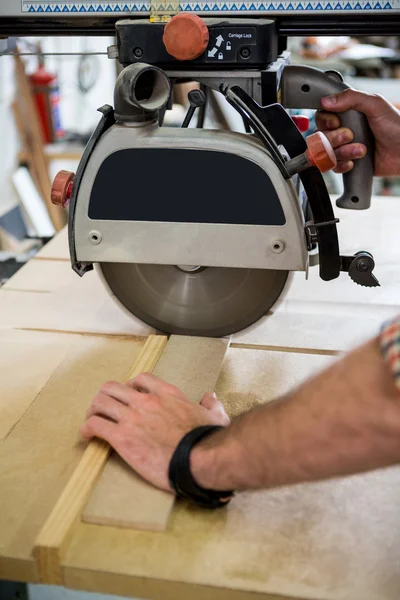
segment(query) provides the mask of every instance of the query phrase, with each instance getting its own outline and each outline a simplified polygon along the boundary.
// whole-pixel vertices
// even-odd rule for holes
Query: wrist
[[[236,461],[234,454],[229,449],[230,444],[229,439],[230,428],[218,431],[196,445],[190,453],[190,469],[193,477],[196,481],[198,485],[206,489],[219,490],[232,489],[236,489],[232,472]]]

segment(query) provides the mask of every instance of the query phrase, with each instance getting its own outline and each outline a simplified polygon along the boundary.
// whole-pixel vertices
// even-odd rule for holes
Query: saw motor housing
[[[305,218],[293,180],[284,180],[278,168],[260,141],[247,135],[231,132],[161,127],[152,121],[132,127],[115,123],[103,134],[95,148],[82,178],[77,199],[74,225],[76,257],[79,263],[116,262],[269,269],[307,270],[308,258],[304,229]]]

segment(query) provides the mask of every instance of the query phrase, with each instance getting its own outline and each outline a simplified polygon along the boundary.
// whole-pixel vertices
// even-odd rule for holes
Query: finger
[[[323,111],[317,111],[315,115],[316,124],[318,129],[322,131],[328,130],[332,130],[336,129],[340,127],[340,119],[337,115]]]
[[[201,398],[200,405],[205,408],[210,412],[217,418],[221,425],[229,425],[230,421],[229,417],[226,413],[223,405],[218,399],[215,393],[207,393]]]
[[[111,397],[125,405],[128,406],[131,404],[132,400],[131,395],[131,391],[130,387],[125,384],[121,384],[113,381],[107,381],[100,389],[100,393],[104,394]]]
[[[341,161],[346,161],[350,160],[363,158],[367,152],[367,148],[363,144],[357,143],[345,145],[336,149],[335,152],[337,159]]]
[[[163,381],[150,373],[141,373],[133,379],[128,381],[127,384],[130,387],[140,392],[151,393],[156,393]]]
[[[354,133],[350,129],[341,127],[333,131],[326,131],[324,132],[327,138],[331,144],[333,148],[337,148],[346,144],[350,143],[354,138]]]
[[[137,391],[160,396],[173,395],[180,398],[184,398],[183,393],[176,387],[166,382],[150,373],[142,373],[128,383],[129,386]]]
[[[339,94],[326,97],[321,99],[321,104],[324,110],[335,112],[343,112],[352,109],[363,113],[368,117],[374,117],[385,114],[388,111],[392,110],[391,104],[382,97],[378,95],[365,93],[350,89],[349,89]]]
[[[87,413],[86,420],[95,415],[106,417],[117,423],[118,422],[125,420],[129,412],[129,408],[125,405],[111,397],[101,393],[99,393],[94,399]]]
[[[334,170],[335,173],[342,174],[346,173],[352,170],[354,166],[354,162],[352,161],[339,161],[337,164],[336,168]]]
[[[118,429],[118,425],[99,416],[93,416],[85,422],[81,428],[81,432],[82,436],[86,439],[91,439],[95,437],[102,439],[106,441],[112,446],[115,438],[116,433]]]

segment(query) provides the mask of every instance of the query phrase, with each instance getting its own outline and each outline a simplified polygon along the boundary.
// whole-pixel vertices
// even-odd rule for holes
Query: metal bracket
[[[318,229],[326,226],[335,225],[340,222],[340,219],[336,218],[334,219],[317,223],[312,222],[314,221],[307,221],[304,226],[306,237],[308,249],[310,251],[315,247],[318,241],[318,237],[317,232]]]
[[[366,251],[361,251],[352,256],[341,256],[341,271],[348,272],[350,278],[359,285],[367,287],[376,287],[381,285],[372,272],[375,266],[375,263],[372,255]]]

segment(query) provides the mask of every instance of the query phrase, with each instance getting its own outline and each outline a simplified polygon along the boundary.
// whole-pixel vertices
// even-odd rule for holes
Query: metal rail
[[[335,15],[325,13],[302,15],[297,14],[281,16],[276,16],[278,32],[282,36],[333,35],[367,36],[380,35],[400,35],[400,15],[394,14],[392,10],[386,14],[365,13],[361,11],[357,14]],[[43,18],[34,16],[18,18],[0,17],[0,37],[34,35],[40,36],[69,35],[109,36],[115,34],[115,22],[119,20],[117,16],[97,18],[83,16],[78,18],[49,17]],[[249,17],[266,17],[259,14],[254,15],[248,14]],[[226,12],[219,15],[214,12],[212,16],[226,16]],[[268,12],[268,18],[273,18],[275,14]],[[148,18],[147,14],[142,18]]]

